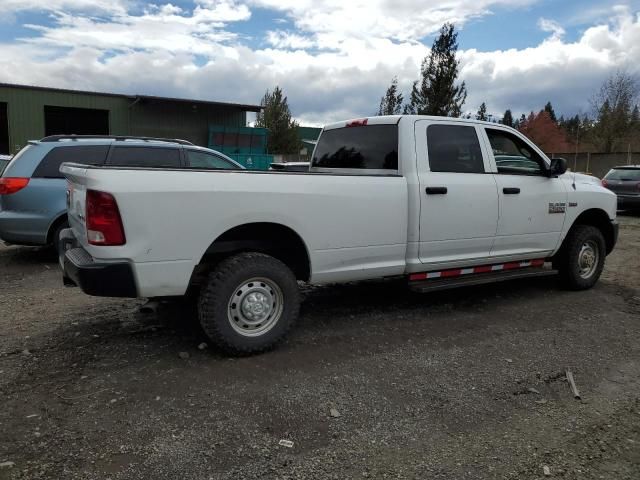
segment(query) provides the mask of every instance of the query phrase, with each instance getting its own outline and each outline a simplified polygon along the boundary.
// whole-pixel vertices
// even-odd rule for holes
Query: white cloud
[[[126,14],[127,7],[131,2],[128,0],[48,0],[44,1],[40,0],[2,0],[0,3],[0,14],[20,12],[21,11],[61,11],[65,10],[79,12],[100,12]]]
[[[384,0],[322,1],[298,0],[199,0],[191,7],[165,4],[134,13],[126,9],[98,18],[67,6],[64,13],[55,12],[49,25],[32,25],[35,36],[0,45],[0,65],[15,66],[0,70],[0,81],[92,90],[165,95],[257,104],[266,89],[279,85],[283,87],[295,116],[304,123],[324,124],[335,120],[373,114],[391,79],[397,75],[406,98],[428,48],[419,39],[437,30],[443,21],[457,20],[461,25],[501,4],[528,5],[532,0],[450,0],[446,2],[421,2]],[[627,67],[631,73],[637,72],[640,64],[640,17],[629,9],[618,8],[610,21],[586,29],[578,40],[569,43],[562,34],[562,27],[549,19],[541,19],[538,26],[552,34],[540,44],[529,48],[483,52],[472,49],[460,52],[462,79],[467,82],[469,96],[465,108],[474,112],[484,100],[493,114],[511,108],[515,114],[540,108],[550,99],[560,114],[588,108],[588,99],[611,70]],[[249,46],[245,38],[234,30],[233,23],[249,20],[252,6],[269,7],[288,19],[287,25],[264,32],[267,47]],[[83,0],[67,0],[78,8]],[[62,4],[63,0],[50,0],[49,4]]]
[[[353,38],[365,39],[373,37],[388,38],[398,41],[416,41],[437,31],[444,22],[452,22],[460,26],[469,20],[490,13],[492,7],[507,5],[517,7],[535,3],[536,0],[451,0],[447,1],[433,0],[306,0],[249,0],[249,4],[281,11],[290,17],[301,31],[324,36],[332,44]]]
[[[267,42],[275,48],[292,49],[307,49],[311,48],[316,44],[310,38],[293,33],[280,30],[275,31],[268,31],[266,37]]]
[[[538,25],[541,30],[547,32],[552,33],[552,37],[558,39],[565,35],[565,29],[557,22],[553,20],[545,18],[540,18],[538,21]]]

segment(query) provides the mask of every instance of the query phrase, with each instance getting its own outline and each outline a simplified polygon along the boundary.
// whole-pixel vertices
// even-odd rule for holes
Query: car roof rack
[[[41,139],[40,142],[57,142],[63,140],[102,139],[109,139],[117,141],[136,140],[145,141],[166,142],[177,143],[183,145],[194,145],[193,143],[182,139],[174,139],[154,137],[136,136],[123,136],[101,135],[50,135],[52,136],[47,136]]]

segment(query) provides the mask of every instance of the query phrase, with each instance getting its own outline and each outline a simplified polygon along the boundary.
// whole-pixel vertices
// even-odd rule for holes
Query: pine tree
[[[478,111],[476,115],[476,119],[478,120],[487,121],[488,119],[487,112],[487,108],[485,102],[483,102],[480,106]]]
[[[384,96],[381,99],[378,111],[378,115],[396,115],[401,113],[403,100],[403,94],[398,92],[398,82],[397,77],[394,77]]]
[[[545,105],[544,109],[549,115],[549,116],[554,123],[558,123],[557,118],[555,112],[550,101]]]
[[[446,23],[440,28],[440,33],[434,42],[430,52],[423,61],[421,67],[421,78],[413,83],[409,104],[405,105],[404,113],[410,113],[424,115],[446,116],[459,117],[467,95],[465,81],[456,86],[456,82],[459,72],[459,62],[456,58],[457,47],[457,33],[453,24]]]
[[[301,143],[298,137],[297,131],[298,123],[292,119],[287,100],[279,86],[276,86],[272,93],[268,89],[261,101],[262,111],[257,113],[255,125],[257,127],[267,128],[269,132],[267,139],[267,152],[274,154],[287,154],[298,153],[301,147]]]
[[[511,110],[507,109],[505,112],[501,123],[507,126],[512,127],[514,126],[514,122]]]

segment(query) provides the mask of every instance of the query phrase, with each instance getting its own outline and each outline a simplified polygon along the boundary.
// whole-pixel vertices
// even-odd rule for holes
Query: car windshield
[[[3,172],[7,165],[8,165],[9,161],[8,159],[0,159],[0,176],[1,176]]]
[[[609,173],[604,178],[608,180],[633,181],[640,181],[640,168],[617,168],[609,171]]]

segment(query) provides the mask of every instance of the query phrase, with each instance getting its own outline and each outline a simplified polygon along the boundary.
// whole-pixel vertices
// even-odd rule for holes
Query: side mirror
[[[552,158],[550,167],[549,172],[549,177],[558,176],[564,174],[567,170],[567,163],[566,159],[562,158]]]

